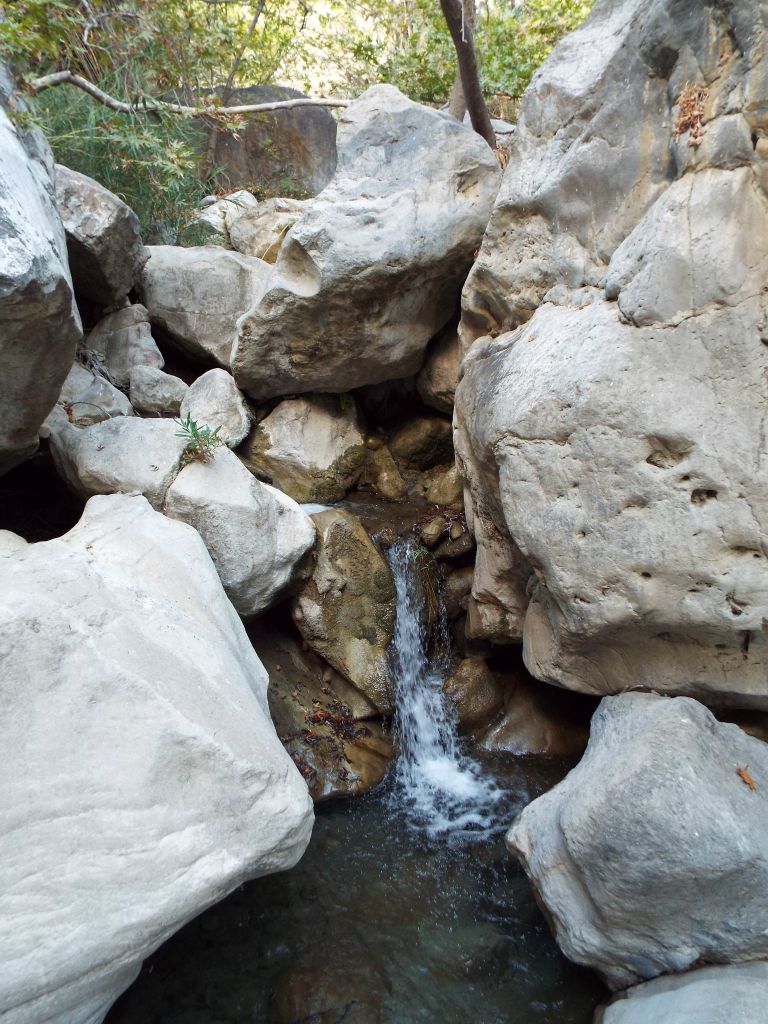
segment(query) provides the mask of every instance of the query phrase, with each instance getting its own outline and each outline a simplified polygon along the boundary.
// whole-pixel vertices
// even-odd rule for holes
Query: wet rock
[[[36,133],[26,133],[13,125],[0,105],[0,222],[3,226],[0,242],[0,264],[3,268],[0,292],[0,475],[35,452],[39,429],[54,405],[74,358],[76,346],[81,338],[81,325],[75,302],[67,258],[64,230],[55,204],[51,172],[54,164],[46,142]]]
[[[491,150],[477,134],[434,110],[411,102],[392,86],[380,85],[368,90],[343,112],[339,125],[339,159],[335,177],[288,232],[263,297],[239,324],[232,365],[239,385],[258,400],[301,391],[338,392],[414,374],[419,369],[427,343],[451,316],[463,281],[482,236],[499,179],[499,166]]]
[[[448,518],[441,514],[430,519],[420,527],[420,535],[423,542],[430,548],[434,547],[446,534],[449,528]]]
[[[378,972],[367,965],[345,964],[343,970],[330,970],[327,961],[314,962],[309,955],[288,970],[278,984],[273,999],[272,1010],[276,1024],[296,1024],[307,1021],[315,1024],[385,1024],[387,1017],[379,993],[386,983],[384,978],[377,979]],[[375,980],[379,980],[379,984],[372,984],[372,972]]]
[[[234,453],[222,447],[206,462],[192,462],[185,466],[171,484],[166,494],[163,510],[167,515],[193,526],[205,542],[226,592],[239,614],[246,617],[258,614],[281,599],[309,570],[305,557],[315,544],[315,529],[309,517],[286,495],[256,480],[245,468]]]
[[[89,177],[60,165],[56,165],[55,174],[57,206],[66,232],[69,261],[76,292],[97,304],[106,307],[121,303],[138,282],[141,269],[148,258],[148,253],[141,240],[139,222],[134,212],[114,194]]]
[[[441,417],[433,416],[425,416],[412,419],[397,430],[390,440],[390,449],[398,465],[405,469],[424,470],[453,461],[453,446],[451,422]]]
[[[621,988],[664,973],[685,971],[693,965],[751,960],[768,955],[766,866],[768,857],[768,745],[744,734],[738,727],[719,723],[704,706],[691,699],[627,693],[604,699],[593,718],[589,746],[580,764],[556,787],[529,805],[515,821],[506,838],[510,849],[521,858],[554,927],[558,942],[568,958],[595,968],[613,989]]]
[[[439,559],[456,560],[464,557],[473,551],[475,544],[471,535],[463,525],[454,521],[449,527],[449,534],[434,550],[435,557]]]
[[[505,752],[518,756],[530,755],[573,758],[582,756],[589,738],[589,726],[594,704],[590,699],[542,683],[528,676],[523,669],[496,675],[504,689],[504,704],[502,716],[490,725],[478,740],[480,748],[493,753]]]
[[[417,377],[417,386],[419,394],[425,404],[443,413],[451,414],[453,410],[454,398],[459,376],[460,354],[458,334],[454,328],[448,328],[437,336],[430,345],[425,363]]]
[[[219,435],[229,447],[236,447],[247,435],[251,426],[251,417],[246,403],[229,372],[216,368],[205,373],[194,381],[187,391],[181,404],[180,414],[183,419],[190,417],[200,426],[207,426],[212,430],[219,429]]]
[[[468,598],[471,591],[473,575],[473,566],[467,566],[450,570],[443,580],[442,592],[447,616],[450,622],[466,612]]]
[[[186,441],[177,435],[177,425],[171,420],[138,418],[121,416],[85,427],[78,427],[68,423],[58,424],[50,435],[50,449],[57,471],[74,493],[83,498],[99,494],[143,494],[154,508],[161,510],[168,488],[178,472]]]
[[[597,6],[587,24],[558,45],[526,95],[504,182],[481,253],[464,291],[463,336],[495,335],[472,344],[456,396],[456,448],[468,495],[468,518],[478,543],[471,627],[488,639],[524,640],[526,665],[540,679],[585,692],[612,693],[633,687],[688,694],[713,704],[768,708],[768,589],[766,475],[761,429],[768,392],[768,350],[763,342],[768,304],[760,285],[768,271],[767,155],[758,146],[766,125],[752,97],[765,97],[764,28],[744,34],[755,5],[741,0],[722,13],[657,1],[626,0]],[[692,81],[706,88],[702,125],[687,128],[681,121],[681,99]],[[755,146],[742,144],[749,123]]]
[[[122,388],[128,388],[132,369],[139,366],[160,369],[164,366],[164,360],[152,336],[147,310],[143,305],[137,304],[125,307],[102,318],[90,332],[85,341],[85,348],[95,358],[114,384]]]
[[[187,384],[179,378],[153,366],[136,366],[131,369],[130,378],[130,395],[131,403],[138,413],[149,415],[179,417],[181,404],[189,389]]]
[[[608,1006],[597,1011],[595,1024],[649,1024],[652,1020],[669,1024],[720,1024],[729,1019],[743,1024],[763,1024],[768,997],[768,965],[764,961],[748,964],[704,967],[687,973],[679,977],[663,977],[632,987],[620,995]]]
[[[463,482],[454,463],[446,467],[436,467],[425,474],[424,481],[426,485],[424,489],[424,497],[429,503],[444,506],[458,505],[462,500],[463,492]],[[458,534],[451,539],[457,539],[463,531],[459,530]]]
[[[293,619],[308,645],[364,693],[380,712],[386,714],[392,711],[387,648],[393,636],[395,620],[395,590],[390,570],[360,522],[350,512],[331,510],[313,515],[318,534],[317,557],[312,576],[293,602]]]
[[[75,362],[70,370],[58,399],[57,405],[63,408],[71,422],[81,426],[86,426],[116,416],[133,416],[134,412],[130,401],[122,392],[96,373]]]
[[[399,501],[405,498],[407,494],[407,486],[387,446],[381,444],[374,449],[366,451],[365,456],[364,470],[360,481],[362,486],[367,487],[384,499],[391,501]]]
[[[255,256],[273,265],[276,261],[286,234],[298,220],[308,205],[305,201],[282,198],[271,198],[261,202],[256,206],[241,210],[229,220],[229,238],[232,248],[246,255]]]
[[[318,801],[337,796],[361,794],[381,782],[394,754],[391,740],[384,732],[379,721],[370,720],[378,711],[363,694],[310,650],[304,651],[300,642],[270,618],[255,623],[250,632],[252,643],[270,675],[269,697],[270,709],[278,735],[304,776],[314,800]]]
[[[443,690],[455,708],[460,727],[464,730],[471,730],[487,724],[500,709],[504,701],[503,691],[483,658],[466,658],[457,662],[443,682]]]
[[[245,256],[214,246],[189,247],[163,246],[149,246],[150,258],[143,270],[140,286],[143,301],[148,310],[151,321],[165,330],[181,349],[194,358],[212,360],[229,369],[233,341],[238,318],[258,301],[270,270],[269,265],[254,257]]]
[[[3,688],[2,738],[3,762],[0,813],[4,838],[0,857],[3,893],[14,893],[0,918],[0,942],[6,959],[0,977],[0,1002],[9,1021],[99,1022],[118,995],[134,980],[144,959],[182,925],[252,877],[293,867],[305,849],[312,827],[312,806],[304,783],[280,745],[267,711],[267,678],[222,587],[199,535],[192,529],[154,512],[142,497],[112,496],[91,499],[79,524],[62,538],[30,545],[0,560],[3,675],[24,685]]]
[[[265,478],[299,502],[332,502],[341,500],[361,476],[365,457],[364,438],[358,423],[357,413],[353,400],[322,396],[284,400],[256,427],[240,454],[247,467],[253,472]]]

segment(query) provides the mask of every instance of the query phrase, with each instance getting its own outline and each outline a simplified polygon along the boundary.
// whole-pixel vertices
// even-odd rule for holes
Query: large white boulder
[[[412,102],[392,86],[382,85],[369,89],[345,110],[339,123],[337,172],[331,183],[311,202],[286,236],[263,295],[239,323],[232,364],[237,381],[244,391],[260,399],[300,392],[336,392],[413,374],[419,369],[427,343],[452,315],[459,291],[482,237],[500,178],[496,157],[480,136],[443,113]]]
[[[88,176],[56,164],[56,200],[66,232],[70,266],[77,293],[104,307],[121,303],[137,283],[141,269],[149,255],[141,240],[139,222],[134,212],[114,194]]]
[[[151,321],[167,332],[180,348],[193,357],[208,360],[212,359],[221,366],[229,368],[237,320],[260,299],[271,267],[256,257],[246,256],[215,246],[186,247],[166,246],[149,246],[150,258],[143,270],[140,287],[143,302],[148,310]]]
[[[307,575],[309,568],[305,557],[315,543],[315,528],[311,520],[292,499],[258,480],[245,468],[234,453],[224,447],[217,450],[209,462],[192,462],[182,469],[167,491],[164,507],[165,514],[194,526],[202,537],[214,562],[227,595],[242,616],[253,616],[281,599],[295,583]]]
[[[180,414],[183,419],[189,417],[201,427],[206,426],[213,430],[219,429],[219,436],[229,447],[235,447],[244,440],[251,428],[251,417],[246,403],[229,372],[219,367],[205,373],[198,377],[187,390],[181,403]]]
[[[768,707],[768,475],[763,426],[768,393],[767,301],[763,286],[768,270],[767,148],[761,142],[768,85],[761,49],[768,38],[762,26],[743,39],[741,26],[754,18],[754,3],[738,0],[721,20],[712,8],[628,0],[599,4],[587,24],[562,43],[535,78],[527,97],[502,190],[479,260],[464,292],[463,338],[523,323],[514,332],[474,341],[456,395],[456,448],[466,487],[467,513],[479,547],[469,625],[473,637],[524,641],[527,668],[542,680],[593,693],[616,693],[630,686],[689,694],[713,703]],[[681,100],[693,79],[708,85],[699,147],[686,131],[677,139]],[[731,30],[743,41],[743,53],[733,51]]]
[[[764,1024],[768,1005],[768,962],[706,967],[678,976],[664,977],[632,987],[596,1015],[595,1024],[728,1024]]]
[[[91,499],[79,524],[62,538],[26,547],[0,561],[0,730],[3,754],[0,764],[0,949],[0,1017],[15,1024],[99,1024],[112,1002],[135,978],[144,959],[182,925],[250,878],[292,867],[309,841],[313,809],[305,784],[278,740],[267,710],[267,678],[196,531],[154,512],[143,497],[110,496]]]
[[[53,427],[50,438],[51,452],[57,471],[74,493],[84,498],[99,494],[123,493],[144,495],[155,509],[161,509],[169,486],[178,473],[187,441],[178,435],[178,428],[174,421],[167,419],[141,419],[137,417],[116,417],[85,427],[79,427],[67,422],[57,422]]]
[[[36,133],[26,134],[12,124],[0,105],[0,268],[0,474],[5,472],[34,452],[40,427],[55,403],[73,360],[81,331],[67,259],[64,231],[55,203],[51,173],[53,164],[49,149]]]
[[[268,480],[299,502],[332,502],[341,500],[357,481],[363,470],[365,455],[364,438],[358,422],[357,413],[353,401],[341,402],[336,397],[314,396],[283,401],[257,425],[240,454],[245,464],[254,473]]]
[[[738,726],[719,723],[704,706],[689,698],[669,698],[652,694],[628,693],[603,699],[593,718],[589,743],[582,762],[560,783],[524,809],[506,836],[510,849],[520,857],[553,926],[559,944],[569,958],[597,969],[612,988],[621,988],[664,973],[681,972],[699,964],[748,961],[768,957],[768,744],[745,734]]]

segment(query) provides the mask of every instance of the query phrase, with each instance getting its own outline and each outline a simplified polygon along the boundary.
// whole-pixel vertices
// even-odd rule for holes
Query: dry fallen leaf
[[[739,767],[736,772],[739,777],[746,786],[752,791],[756,791],[758,787],[757,784],[748,771],[748,766],[743,767]]]

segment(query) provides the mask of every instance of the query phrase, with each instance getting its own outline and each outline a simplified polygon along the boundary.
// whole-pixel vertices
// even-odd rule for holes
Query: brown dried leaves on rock
[[[683,88],[679,97],[678,114],[674,130],[674,136],[675,140],[679,139],[685,132],[689,132],[688,145],[696,149],[703,140],[703,128],[704,104],[708,94],[707,88],[701,84],[687,83]]]

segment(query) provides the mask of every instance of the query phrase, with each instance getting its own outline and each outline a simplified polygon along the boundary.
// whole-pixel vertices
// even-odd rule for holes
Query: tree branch
[[[126,102],[111,96],[86,79],[69,71],[61,71],[37,78],[25,83],[26,89],[34,95],[50,88],[65,84],[77,87],[105,106],[118,112],[129,114],[152,111],[172,113],[187,116],[231,116],[308,106],[335,107],[347,107],[350,101],[342,99],[297,98],[291,100],[233,106],[217,106],[213,104],[197,106],[190,106],[166,102],[143,96],[133,103]]]

